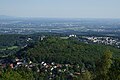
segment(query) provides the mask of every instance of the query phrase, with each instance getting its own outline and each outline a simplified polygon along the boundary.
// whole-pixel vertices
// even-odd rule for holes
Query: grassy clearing
[[[19,47],[17,46],[13,46],[9,47],[5,47],[0,49],[1,50],[8,50],[17,49]]]

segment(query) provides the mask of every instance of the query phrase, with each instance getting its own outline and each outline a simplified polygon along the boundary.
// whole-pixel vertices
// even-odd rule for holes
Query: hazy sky
[[[18,16],[25,17],[43,17],[64,18],[120,18],[120,0],[0,0],[0,15]]]

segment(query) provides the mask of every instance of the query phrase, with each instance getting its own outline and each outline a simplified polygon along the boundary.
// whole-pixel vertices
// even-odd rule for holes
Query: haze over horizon
[[[120,10],[117,9],[120,7],[119,2],[120,4],[120,0],[18,0],[0,0],[0,15],[4,15],[20,17],[36,17],[59,18],[120,18]]]

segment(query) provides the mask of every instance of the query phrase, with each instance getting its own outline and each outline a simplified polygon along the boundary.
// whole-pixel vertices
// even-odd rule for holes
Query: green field
[[[0,50],[8,50],[17,49],[19,47],[17,46],[12,46],[10,47],[1,47]]]

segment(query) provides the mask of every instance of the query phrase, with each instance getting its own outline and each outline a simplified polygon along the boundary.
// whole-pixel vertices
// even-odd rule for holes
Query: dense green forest
[[[80,42],[78,39],[74,38],[63,39],[59,37],[54,37],[47,37],[42,40],[38,41],[33,44],[33,43],[24,48],[19,50],[20,51],[16,51],[16,54],[15,54],[8,56],[9,60],[10,58],[12,59],[16,58],[16,57],[20,59],[25,59],[28,64],[27,65],[31,65],[29,62],[32,62],[32,66],[33,65],[36,65],[31,68],[31,67],[28,68],[24,66],[26,66],[26,64],[16,68],[11,69],[9,65],[5,68],[0,67],[0,79],[3,80],[120,80],[120,49],[117,49],[109,46],[94,44],[88,44]],[[41,62],[46,62],[47,64],[47,66],[52,66],[47,68],[42,65]],[[62,66],[62,67],[55,68],[58,64]],[[57,63],[53,65],[51,63]],[[52,68],[52,67],[54,67],[53,71]]]
[[[78,63],[79,64],[83,62],[85,63],[88,62],[88,63],[90,62],[94,62],[99,59],[105,50],[108,49],[113,52],[113,57],[116,58],[120,57],[120,50],[109,46],[100,45],[96,44],[87,44],[79,42],[77,39],[71,39],[73,38],[67,39],[62,39],[59,37],[50,37],[45,39],[43,40],[45,41],[41,41],[36,44],[37,45],[29,46],[32,48],[27,48],[25,52],[25,50],[20,52],[19,54],[18,52],[18,57],[27,57],[34,62],[40,62],[42,61],[49,62],[66,63],[74,64]]]
[[[3,34],[1,35],[0,36],[0,57],[3,56],[14,54],[21,49],[26,45],[33,43],[38,40],[39,35],[38,37],[38,35],[34,35],[30,34],[32,35],[28,35],[14,34]],[[32,37],[32,40],[29,40],[28,42],[29,37],[31,39]]]

